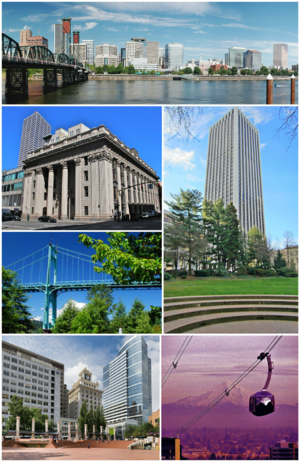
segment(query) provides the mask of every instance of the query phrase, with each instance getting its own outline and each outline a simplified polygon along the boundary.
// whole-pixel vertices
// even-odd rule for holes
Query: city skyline
[[[203,59],[224,59],[229,47],[237,46],[257,50],[262,53],[262,63],[267,66],[273,65],[273,44],[278,43],[286,43],[289,49],[288,56],[288,66],[298,63],[298,23],[297,2],[253,3],[249,2],[225,3],[126,3],[45,3],[30,3],[18,4],[18,8],[13,7],[16,3],[3,4],[3,32],[19,42],[20,32],[26,26],[31,29],[34,36],[38,33],[49,40],[49,48],[54,51],[54,24],[61,23],[61,17],[67,15],[72,17],[72,30],[80,30],[82,40],[94,39],[96,45],[107,43],[118,46],[118,52],[131,37],[144,37],[148,40],[159,41],[162,48],[168,43],[176,42],[184,44],[184,64],[190,59],[199,59],[200,53]],[[190,34],[185,34],[188,27]]]
[[[263,190],[266,234],[271,235],[273,243],[282,241],[286,229],[292,231],[296,242],[298,234],[298,177],[297,137],[291,144],[287,134],[282,131],[279,137],[276,132],[284,121],[279,116],[279,107],[246,107],[238,106],[259,131]],[[192,132],[195,138],[184,140],[177,136],[170,136],[169,128],[165,125],[164,170],[164,200],[168,202],[171,198],[170,194],[177,194],[180,188],[185,189],[197,189],[204,194],[209,128],[213,125],[231,109],[230,107],[208,108],[203,108],[202,113],[194,117]],[[278,220],[278,212],[281,208],[285,210],[285,220]]]
[[[47,340],[47,352],[45,352],[45,341],[44,337],[34,336],[15,336],[3,335],[2,340],[30,351],[60,362],[65,365],[64,381],[67,385],[69,390],[78,379],[78,374],[86,367],[93,373],[93,381],[99,381],[99,390],[103,390],[103,369],[106,364],[115,358],[123,344],[133,337],[132,335],[122,335],[116,336],[112,335],[100,336],[87,335],[75,336],[50,336]],[[148,346],[148,354],[152,362],[152,394],[153,410],[160,409],[160,385],[159,381],[160,373],[160,341],[158,336],[150,335],[143,336]]]

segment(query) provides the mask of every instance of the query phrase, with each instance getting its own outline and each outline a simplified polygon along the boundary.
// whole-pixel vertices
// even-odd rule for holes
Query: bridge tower
[[[71,33],[71,19],[73,18],[62,18],[62,27],[63,31],[62,38],[62,53],[67,54],[65,55],[70,56]]]
[[[72,45],[73,51],[73,55],[77,62],[81,61],[80,60],[80,53],[79,49],[80,39],[80,31],[73,31],[73,47]]]
[[[57,292],[52,290],[51,289],[51,267],[53,262],[54,272],[54,276],[53,285],[56,285],[57,279],[57,250],[50,241],[48,248],[48,257],[47,274],[45,288],[45,301],[44,310],[43,331],[49,331],[55,324],[56,319],[57,303]],[[50,304],[52,307],[52,316],[51,323],[49,322],[49,318]]]

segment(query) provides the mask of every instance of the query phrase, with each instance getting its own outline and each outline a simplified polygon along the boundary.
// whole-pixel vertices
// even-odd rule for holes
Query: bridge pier
[[[14,103],[26,100],[28,99],[28,74],[26,68],[14,69],[16,68],[6,68],[6,85],[5,89],[6,101],[8,103]]]
[[[72,73],[71,69],[63,69],[62,72],[62,80],[63,86],[70,85],[72,83],[73,83]]]
[[[43,73],[44,77],[43,79],[44,85],[44,93],[46,93],[50,91],[58,89],[57,88],[57,70],[55,69],[44,69]]]

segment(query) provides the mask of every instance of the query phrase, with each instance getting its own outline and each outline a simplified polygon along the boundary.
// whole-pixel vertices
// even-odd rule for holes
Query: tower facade
[[[285,69],[288,68],[288,45],[286,44],[280,43],[282,44],[273,44],[273,66]]]
[[[20,149],[19,153],[18,166],[22,166],[25,159],[26,160],[29,152],[37,149],[41,147],[45,144],[43,137],[51,133],[51,127],[49,123],[37,112],[35,113],[25,119],[24,118],[22,132]]]
[[[103,396],[103,405],[105,417],[108,424],[120,423],[129,419],[136,421],[138,425],[148,421],[149,417],[152,413],[151,373],[151,360],[148,356],[147,345],[142,336],[136,335],[126,342],[121,348],[116,358],[103,368],[103,385],[104,389]]]
[[[166,68],[170,69],[174,69],[183,65],[183,57],[184,47],[182,44],[176,43],[170,43],[166,45],[165,46],[165,58]]]
[[[95,412],[99,404],[100,408],[102,404],[102,392],[99,388],[99,382],[92,382],[92,374],[86,367],[80,372],[78,381],[72,385],[72,389],[68,392],[69,402],[69,418],[77,419],[80,415],[80,411],[82,404],[86,401],[88,412],[91,408]]]
[[[94,63],[94,40],[82,40],[82,44],[86,45],[87,55],[87,62],[89,65],[93,65]]]
[[[235,107],[210,128],[208,150],[204,199],[214,202],[222,198],[225,208],[231,202],[235,205],[242,229],[247,232],[255,225],[265,236],[266,232],[265,226],[260,151],[259,132],[241,110]]]

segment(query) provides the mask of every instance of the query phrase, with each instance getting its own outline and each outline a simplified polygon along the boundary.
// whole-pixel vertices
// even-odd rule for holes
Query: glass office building
[[[103,368],[103,405],[105,417],[108,425],[123,422],[127,420],[135,420],[139,426],[142,422],[148,422],[148,419],[152,412],[151,373],[151,361],[148,355],[147,345],[143,337],[137,335],[126,342],[120,349],[117,357]]]
[[[241,68],[244,66],[244,53],[246,53],[246,48],[240,47],[230,47],[228,51],[229,65],[230,67],[234,67]]]
[[[176,43],[170,43],[165,46],[165,56],[166,68],[170,69],[174,69],[183,65],[183,52],[184,48],[182,44]]]
[[[23,123],[21,141],[19,154],[18,167],[23,166],[23,162],[27,159],[28,153],[37,149],[41,147],[45,144],[44,136],[48,135],[51,131],[51,126],[38,112],[34,112],[33,114],[28,117],[24,119]]]

